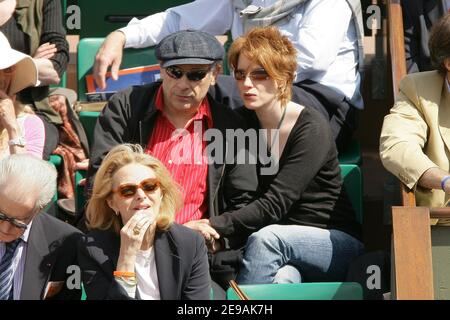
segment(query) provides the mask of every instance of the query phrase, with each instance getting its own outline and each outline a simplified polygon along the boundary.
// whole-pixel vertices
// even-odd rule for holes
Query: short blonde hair
[[[179,187],[173,179],[165,166],[157,159],[145,153],[140,145],[123,144],[115,147],[110,151],[104,159],[95,177],[92,196],[88,203],[86,211],[87,223],[88,229],[95,229],[106,230],[113,229],[118,235],[123,225],[120,216],[117,216],[107,203],[107,199],[112,196],[112,178],[117,171],[128,164],[139,164],[151,168],[154,172],[160,184],[161,191],[163,196],[160,207],[160,211],[157,216],[157,229],[166,230],[174,220],[175,214],[182,206],[182,194]]]
[[[261,65],[267,72],[271,78],[275,80],[279,85],[278,94],[282,106],[286,105],[291,100],[292,92],[292,85],[295,78],[297,67],[297,51],[289,39],[281,34],[277,27],[258,27],[251,30],[243,36],[236,39],[229,48],[228,55],[228,61],[231,68],[236,70],[238,64],[239,56],[244,55],[250,60],[255,61]]]

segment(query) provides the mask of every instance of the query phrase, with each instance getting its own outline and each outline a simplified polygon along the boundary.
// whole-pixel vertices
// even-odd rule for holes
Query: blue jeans
[[[355,238],[339,230],[330,230],[313,227],[294,225],[269,225],[251,235],[247,242],[242,267],[237,278],[238,284],[243,284],[299,282],[332,282],[344,281],[350,262],[363,252],[363,244]]]

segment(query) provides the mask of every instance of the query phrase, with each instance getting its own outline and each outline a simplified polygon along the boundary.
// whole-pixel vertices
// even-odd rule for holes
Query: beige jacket
[[[444,77],[435,71],[409,74],[400,82],[400,94],[389,114],[385,116],[380,139],[380,154],[382,162],[385,168],[396,176],[411,189],[416,188],[416,201],[418,206],[437,207],[443,206],[450,197],[441,190],[437,189],[431,190],[417,186],[418,180],[427,169],[437,167],[449,172],[450,146],[450,97]]]

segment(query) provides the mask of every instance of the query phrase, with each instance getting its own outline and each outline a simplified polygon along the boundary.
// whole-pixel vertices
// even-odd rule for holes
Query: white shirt
[[[135,269],[137,284],[137,288],[138,294],[140,299],[145,300],[161,300],[159,289],[159,285],[156,267],[154,250],[153,246],[149,249],[144,251],[140,249],[136,257],[135,265]]]
[[[32,222],[30,222],[27,228],[21,237],[22,240],[16,249],[13,259],[13,271],[14,275],[13,292],[13,300],[20,300],[21,289],[22,287],[25,264],[29,235],[32,224]],[[6,250],[5,242],[0,242],[0,261],[1,261]]]
[[[356,107],[362,108],[362,102],[359,98],[360,76],[357,70],[358,64],[358,49],[356,29],[352,21],[352,11],[345,0],[314,0],[299,6],[290,19],[284,21],[277,25],[281,32],[292,41],[298,52],[298,66],[296,82],[306,79],[310,79],[332,88],[342,93],[349,99],[358,101]],[[135,19],[131,20],[127,27],[120,29],[126,36],[126,47],[140,48],[156,45],[163,38],[169,34],[180,30],[191,29],[197,29],[216,35],[223,35],[230,29],[234,40],[243,33],[242,21],[239,16],[239,12],[234,8],[232,0],[199,0],[169,9],[164,12],[154,14],[141,20]],[[253,0],[251,4],[264,7],[272,5],[278,0]]]
[[[449,12],[450,10],[450,0],[443,0],[442,3],[443,1],[444,12]]]

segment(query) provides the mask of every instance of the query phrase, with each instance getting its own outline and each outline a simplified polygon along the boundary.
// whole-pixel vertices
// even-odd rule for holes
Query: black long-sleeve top
[[[320,228],[340,230],[360,239],[360,225],[356,222],[355,213],[343,186],[337,155],[336,147],[332,137],[328,122],[314,109],[305,108],[301,113],[289,136],[280,159],[278,173],[271,175],[261,175],[262,166],[259,164],[259,185],[261,190],[259,198],[242,208],[210,218],[211,224],[222,236],[230,238],[236,235],[250,234],[269,224],[287,224],[311,226]],[[241,111],[248,120],[251,127],[259,128],[258,121],[254,112],[246,109]]]
[[[55,69],[60,77],[66,71],[69,59],[69,46],[65,37],[66,33],[63,24],[61,4],[61,0],[44,0],[43,5],[43,23],[40,42],[39,40],[39,45],[49,42],[56,45],[57,49],[57,53],[50,59]],[[29,55],[33,56],[35,52],[30,52],[31,50],[29,44],[28,35],[23,32],[17,22],[15,14],[4,25],[0,27],[0,31],[3,32],[9,41],[12,48]]]

